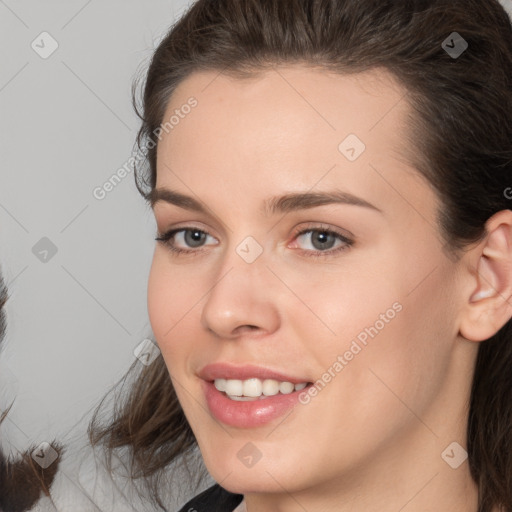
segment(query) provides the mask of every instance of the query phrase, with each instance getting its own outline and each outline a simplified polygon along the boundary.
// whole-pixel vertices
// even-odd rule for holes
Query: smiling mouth
[[[286,395],[300,391],[313,384],[310,382],[303,382],[295,384],[287,381],[280,381],[273,379],[268,379],[250,378],[245,380],[233,379],[224,379],[220,378],[212,381],[216,389],[229,399],[236,401],[251,401],[267,399],[277,395]]]

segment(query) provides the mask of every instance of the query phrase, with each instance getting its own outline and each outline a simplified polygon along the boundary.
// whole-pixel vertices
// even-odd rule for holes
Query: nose
[[[277,300],[279,293],[276,288],[275,277],[265,265],[263,255],[254,262],[248,264],[233,251],[232,257],[226,259],[208,295],[202,310],[201,320],[204,327],[211,332],[224,339],[234,339],[245,333],[262,334],[269,334],[275,332],[279,327],[280,318],[278,309]]]

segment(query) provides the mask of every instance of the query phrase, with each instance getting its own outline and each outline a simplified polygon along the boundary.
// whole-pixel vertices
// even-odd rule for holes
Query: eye
[[[310,240],[309,246],[313,248],[311,249],[301,251],[307,256],[320,257],[333,255],[334,254],[347,249],[355,242],[336,230],[322,226],[315,226],[299,231],[296,235],[295,240]],[[337,246],[336,245],[337,240],[339,242]]]
[[[354,241],[336,230],[321,225],[312,227],[299,231],[295,234],[294,243],[301,238],[305,240],[310,237],[312,249],[301,250],[304,255],[316,257],[329,256],[347,249],[353,245]],[[216,239],[205,231],[191,226],[174,229],[157,236],[156,240],[162,243],[173,252],[177,254],[187,255],[194,255],[203,252],[204,243],[208,237],[214,240]]]
[[[201,252],[197,250],[190,250],[178,246],[177,242],[186,247],[201,248],[202,244],[209,235],[213,239],[207,232],[194,227],[186,227],[184,228],[179,228],[168,231],[162,235],[159,235],[154,239],[162,243],[171,250],[176,253],[188,253],[188,254]]]

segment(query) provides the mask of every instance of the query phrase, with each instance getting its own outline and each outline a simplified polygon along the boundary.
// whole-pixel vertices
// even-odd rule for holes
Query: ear
[[[465,338],[471,341],[483,341],[488,339],[498,332],[512,317],[512,210],[502,210],[491,217],[486,224],[486,236],[477,246],[470,250],[468,255],[471,265],[469,293],[462,314],[460,325],[460,334]]]

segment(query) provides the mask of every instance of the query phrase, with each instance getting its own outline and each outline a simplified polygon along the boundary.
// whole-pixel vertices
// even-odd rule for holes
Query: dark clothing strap
[[[243,500],[243,495],[230,493],[219,485],[215,484],[198,495],[193,498],[182,507],[179,512],[232,512]]]

